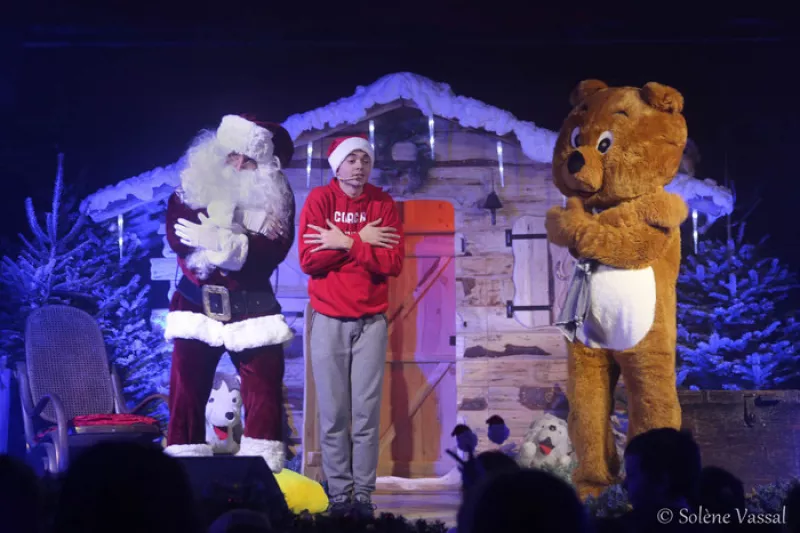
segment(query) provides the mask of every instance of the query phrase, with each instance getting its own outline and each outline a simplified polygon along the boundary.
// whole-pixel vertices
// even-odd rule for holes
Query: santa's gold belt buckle
[[[230,295],[228,289],[222,286],[212,285],[204,285],[202,288],[202,293],[203,309],[206,316],[215,320],[222,322],[230,321],[232,317]]]

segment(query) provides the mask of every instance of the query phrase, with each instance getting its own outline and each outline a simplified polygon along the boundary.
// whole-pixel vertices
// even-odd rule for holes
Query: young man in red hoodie
[[[361,514],[372,515],[371,493],[375,490],[379,448],[379,419],[388,337],[386,313],[388,306],[388,278],[400,275],[404,258],[404,246],[400,217],[393,199],[379,188],[367,183],[374,161],[374,152],[369,142],[360,136],[337,138],[328,151],[328,161],[335,175],[329,184],[315,188],[310,193],[301,212],[299,253],[301,269],[310,276],[308,290],[313,313],[310,323],[310,343],[312,370],[315,382],[322,435],[323,468],[328,482],[332,514],[340,514],[352,509]]]

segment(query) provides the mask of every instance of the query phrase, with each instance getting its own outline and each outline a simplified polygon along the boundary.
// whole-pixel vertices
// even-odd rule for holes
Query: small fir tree
[[[2,260],[0,282],[3,286],[2,311],[2,331],[0,335],[0,350],[11,362],[24,358],[24,321],[31,311],[44,305],[58,303],[69,303],[70,297],[86,293],[91,285],[100,282],[103,276],[102,269],[92,268],[94,275],[84,275],[79,272],[89,251],[96,243],[90,239],[81,239],[84,233],[86,219],[79,215],[65,216],[63,222],[59,220],[63,190],[63,154],[58,155],[58,170],[56,178],[51,212],[46,214],[44,228],[40,223],[33,206],[32,199],[28,198],[25,204],[27,217],[32,239],[19,235],[22,245],[15,259],[5,255]]]
[[[3,256],[1,269],[4,298],[0,310],[0,356],[6,356],[12,361],[24,359],[24,336],[25,320],[31,311],[42,306],[60,303],[82,308],[96,318],[103,334],[110,362],[120,372],[126,399],[131,406],[154,392],[166,392],[169,367],[168,344],[149,326],[147,298],[149,288],[135,271],[135,267],[147,254],[134,233],[122,234],[122,244],[116,224],[107,229],[93,224],[75,208],[76,202],[72,198],[63,203],[63,154],[59,154],[51,213],[46,213],[44,228],[40,223],[30,198],[26,200],[26,212],[33,240],[20,235],[22,246],[16,258]],[[158,406],[154,414],[163,419],[166,415],[166,406]]]
[[[126,398],[132,403],[137,403],[147,396],[156,392],[168,394],[170,346],[159,332],[153,329],[149,322],[150,309],[148,299],[150,288],[135,269],[148,255],[148,250],[142,246],[136,234],[131,232],[123,233],[120,246],[119,228],[115,222],[108,229],[92,228],[97,234],[99,244],[95,250],[95,254],[114,267],[107,270],[105,282],[92,289],[92,298],[100,304],[96,316],[103,332],[110,358],[121,377]],[[153,403],[159,418],[167,418],[166,405]]]
[[[796,357],[800,343],[800,330],[795,309],[781,305],[798,286],[794,274],[776,258],[760,257],[759,249],[766,238],[756,245],[743,243],[744,227],[742,223],[736,238],[727,242],[708,240],[700,243],[698,253],[687,257],[682,265],[677,285],[678,303],[677,317],[678,331],[678,385],[694,389],[777,389],[800,375]]]
[[[589,496],[585,503],[587,510],[591,516],[598,518],[612,518],[621,516],[631,511],[632,508],[628,500],[628,495],[624,488],[619,484],[611,486],[597,497]]]

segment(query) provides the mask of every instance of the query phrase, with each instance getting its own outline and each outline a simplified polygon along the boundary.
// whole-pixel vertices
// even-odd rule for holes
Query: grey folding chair
[[[109,362],[101,330],[95,319],[85,311],[65,305],[50,305],[32,311],[27,319],[25,335],[26,360],[17,364],[16,373],[19,385],[25,433],[28,452],[42,456],[45,472],[62,473],[68,467],[70,450],[89,446],[103,440],[132,440],[153,442],[162,437],[162,431],[156,418],[135,415],[153,400],[167,401],[167,396],[160,394],[150,395],[132,410],[126,408],[119,377]]]

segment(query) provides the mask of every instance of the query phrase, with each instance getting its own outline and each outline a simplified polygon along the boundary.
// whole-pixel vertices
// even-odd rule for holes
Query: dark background
[[[795,215],[798,176],[794,159],[800,152],[800,116],[797,85],[798,32],[787,12],[737,14],[730,3],[706,13],[698,5],[642,4],[623,12],[624,5],[595,2],[586,7],[573,3],[524,6],[515,2],[376,2],[298,2],[294,3],[248,2],[69,2],[29,2],[14,12],[0,7],[0,178],[5,187],[0,199],[4,244],[16,243],[16,232],[27,231],[23,199],[30,196],[42,212],[49,207],[58,151],[66,152],[65,179],[81,196],[179,158],[188,141],[200,128],[216,126],[222,114],[248,112],[275,122],[353,94],[357,85],[368,85],[389,72],[410,71],[450,85],[456,94],[475,98],[556,131],[569,110],[568,94],[579,80],[595,76],[611,84],[639,85],[655,80],[676,87],[684,94],[690,135],[702,152],[698,175],[735,184],[741,215],[762,200],[748,220],[747,236],[753,241],[770,232],[770,250],[796,267],[800,261]],[[724,220],[715,229],[724,231]]]

